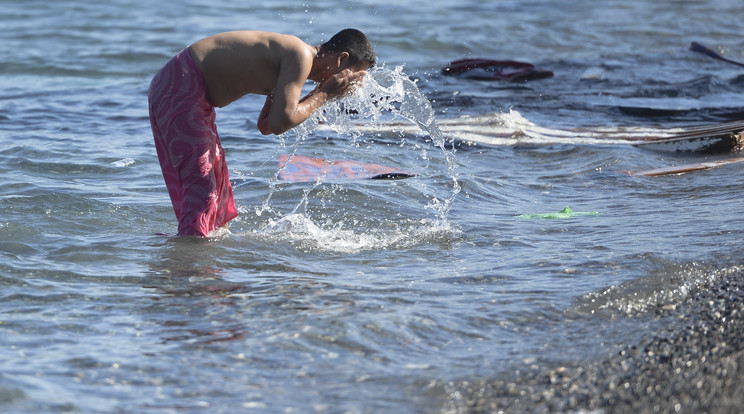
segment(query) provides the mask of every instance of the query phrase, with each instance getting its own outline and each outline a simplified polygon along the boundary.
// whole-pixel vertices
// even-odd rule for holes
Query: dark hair
[[[354,29],[344,29],[336,34],[329,40],[320,46],[321,50],[326,53],[332,53],[345,52],[349,53],[349,62],[353,67],[364,62],[369,63],[369,68],[374,67],[376,60],[376,55],[372,46],[365,34],[358,30]]]

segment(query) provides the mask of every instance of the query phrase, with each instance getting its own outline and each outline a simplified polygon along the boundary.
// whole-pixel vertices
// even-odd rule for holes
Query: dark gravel
[[[451,386],[449,394],[458,397],[449,401],[447,410],[459,413],[549,413],[556,412],[579,413],[586,412],[609,413],[744,413],[744,273],[735,273],[698,287],[679,305],[658,309],[660,316],[669,321],[663,329],[601,361],[585,363],[581,366],[561,366],[546,370],[527,371],[515,378],[472,381],[461,381]]]

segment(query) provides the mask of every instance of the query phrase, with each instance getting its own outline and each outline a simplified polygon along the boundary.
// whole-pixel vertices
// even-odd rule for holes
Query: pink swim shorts
[[[148,93],[150,118],[156,149],[164,178],[178,222],[178,235],[208,236],[211,231],[225,225],[238,215],[222,147],[215,124],[215,108],[209,101],[204,80],[188,49],[185,48],[168,62],[153,78]]]

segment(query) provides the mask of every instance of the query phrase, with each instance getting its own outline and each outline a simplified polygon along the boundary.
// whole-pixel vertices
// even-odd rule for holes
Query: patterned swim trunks
[[[148,93],[150,118],[156,149],[164,178],[178,222],[178,234],[208,237],[212,230],[222,227],[238,215],[234,200],[226,163],[215,123],[215,109],[209,100],[204,80],[188,49],[185,48],[170,60],[153,78]]]

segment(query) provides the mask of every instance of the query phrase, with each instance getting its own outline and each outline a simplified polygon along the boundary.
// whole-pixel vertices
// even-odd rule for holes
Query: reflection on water
[[[151,272],[144,287],[157,293],[150,297],[151,304],[142,310],[150,322],[162,327],[161,337],[163,343],[173,342],[177,343],[206,345],[243,339],[249,334],[249,328],[242,322],[234,301],[230,297],[233,293],[245,291],[244,285],[225,281],[222,277],[224,272],[219,266],[216,259],[221,249],[214,246],[214,240],[191,237],[175,237],[169,239],[159,250],[159,254],[150,263]]]

